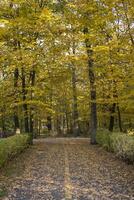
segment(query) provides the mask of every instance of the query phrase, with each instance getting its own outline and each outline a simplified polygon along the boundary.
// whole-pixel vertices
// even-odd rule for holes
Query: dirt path
[[[8,197],[4,198],[6,200],[112,200],[130,200],[134,199],[134,168],[115,158],[113,154],[106,152],[99,147],[89,145],[88,139],[43,139],[35,142],[35,145],[30,152],[30,155],[27,153],[24,154],[25,168],[24,173],[20,175],[15,175],[10,181],[10,185],[8,189]]]

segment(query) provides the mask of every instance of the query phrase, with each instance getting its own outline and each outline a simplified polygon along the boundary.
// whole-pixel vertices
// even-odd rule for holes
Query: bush
[[[104,147],[106,150],[111,151],[112,151],[112,148],[110,139],[110,135],[111,133],[109,131],[105,130],[99,130],[97,133],[97,137],[96,140],[97,138],[97,143]]]
[[[20,135],[22,134],[18,135],[15,135],[8,138],[2,139],[0,139],[0,167],[2,167],[5,163],[7,161],[14,157],[16,155],[23,151],[24,149],[28,147],[29,143],[29,136],[25,134],[23,135],[24,134]]]
[[[97,140],[98,144],[99,144],[105,148],[106,150],[114,152],[117,156],[117,157],[121,158],[126,161],[132,163],[134,163],[134,136],[122,133],[115,133],[117,132],[112,133],[108,131],[102,130],[97,132]]]

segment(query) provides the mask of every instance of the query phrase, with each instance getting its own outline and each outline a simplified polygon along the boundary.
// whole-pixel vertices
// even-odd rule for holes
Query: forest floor
[[[33,147],[28,149],[17,158],[9,164],[11,165],[2,170],[0,177],[0,183],[3,184],[3,188],[7,188],[5,193],[6,197],[0,198],[4,200],[134,200],[134,167],[123,162],[117,159],[114,154],[107,152],[100,147],[90,145],[88,139],[71,139],[65,138],[51,139],[47,139],[39,139],[35,141]]]

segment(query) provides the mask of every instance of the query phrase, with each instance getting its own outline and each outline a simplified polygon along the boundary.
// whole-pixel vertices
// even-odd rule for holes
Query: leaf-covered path
[[[114,155],[105,151],[99,147],[89,145],[88,139],[43,139],[35,142],[35,145],[32,150],[30,154],[24,153],[28,156],[24,160],[25,164],[25,168],[24,173],[19,176],[16,175],[11,182],[8,193],[8,197],[4,198],[6,200],[53,200],[107,200],[130,200],[134,199],[134,175],[133,166],[125,164],[125,163],[116,159]]]

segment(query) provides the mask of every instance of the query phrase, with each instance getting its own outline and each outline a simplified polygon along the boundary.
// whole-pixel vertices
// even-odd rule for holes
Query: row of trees
[[[91,142],[96,144],[96,135],[97,127],[108,128],[111,132],[114,128],[118,128],[122,131],[127,129],[133,127],[134,95],[133,91],[134,85],[133,77],[134,73],[133,58],[134,36],[133,15],[134,2],[130,0],[82,0],[72,1],[68,0],[60,1],[32,0],[28,1],[24,0],[2,0],[0,3],[0,52],[1,56],[0,61],[0,120],[2,132],[19,129],[28,133],[36,133],[41,131],[42,124],[46,124],[49,130],[53,129],[60,134],[64,131],[74,133],[76,136],[90,131],[92,138]]]

